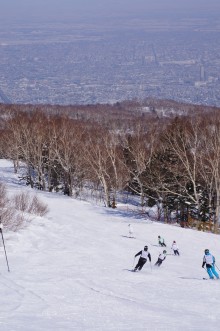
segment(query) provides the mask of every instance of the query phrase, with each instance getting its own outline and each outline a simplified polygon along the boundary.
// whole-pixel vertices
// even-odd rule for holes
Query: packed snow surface
[[[28,225],[17,232],[4,232],[5,244],[8,256],[10,271],[8,273],[3,247],[0,252],[0,331],[62,331],[67,330],[88,331],[118,331],[127,330],[138,331],[142,330],[147,331],[220,330],[220,280],[202,280],[207,276],[206,271],[201,267],[205,247],[209,248],[220,268],[220,236],[144,220],[129,217],[118,208],[114,210],[100,207],[59,194],[36,191],[39,198],[48,204],[50,210],[46,217],[37,217]],[[0,160],[0,179],[7,185],[9,194],[13,194],[30,189],[20,184],[9,161]],[[133,267],[135,254],[145,246],[149,245],[149,250],[152,256],[152,263],[147,262],[141,271],[136,273],[128,271]],[[158,234],[165,238],[169,255],[160,267],[153,267],[162,248],[156,246]],[[174,239],[180,248],[180,256],[173,256],[170,248]],[[132,224],[135,239],[129,238],[129,229],[128,224]]]

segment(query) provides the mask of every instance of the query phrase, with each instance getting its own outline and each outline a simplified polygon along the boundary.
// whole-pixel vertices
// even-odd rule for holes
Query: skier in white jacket
[[[131,224],[128,225],[129,229],[129,238],[133,238],[133,234],[134,232],[133,228]]]
[[[139,270],[139,272],[147,261],[147,257],[151,263],[151,255],[148,250],[148,246],[146,246],[145,245],[144,250],[142,250],[135,255],[135,257],[139,256],[140,255],[139,261],[138,262],[133,271],[136,271]]]
[[[163,253],[160,253],[157,261],[155,264],[155,266],[158,266],[159,267],[166,258],[166,255],[167,251],[165,250],[164,249]]]
[[[173,251],[175,256],[176,255],[180,255],[178,245],[177,247],[176,241],[173,241],[171,248]]]
[[[205,249],[204,253],[205,253],[204,257],[203,258],[202,268],[204,268],[206,265],[206,270],[208,274],[210,279],[214,279],[214,275],[217,279],[219,279],[219,275],[215,269],[215,258],[211,253],[210,255],[209,249]]]

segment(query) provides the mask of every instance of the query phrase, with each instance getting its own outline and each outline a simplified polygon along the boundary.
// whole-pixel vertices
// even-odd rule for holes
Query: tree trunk
[[[104,177],[103,178],[102,176],[101,181],[103,185],[104,191],[104,199],[107,207],[111,207],[110,196],[110,194],[108,186],[106,181]]]
[[[216,193],[216,201],[215,216],[215,221],[214,232],[217,233],[218,233],[220,220],[220,192],[219,188],[217,188]]]

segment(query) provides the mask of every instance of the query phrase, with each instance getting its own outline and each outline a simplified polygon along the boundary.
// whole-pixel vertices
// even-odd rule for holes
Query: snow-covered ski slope
[[[48,204],[50,211],[46,218],[37,218],[27,227],[16,233],[5,233],[5,241],[11,273],[8,273],[2,246],[0,253],[0,331],[73,331],[122,331],[126,330],[139,331],[175,331],[184,330],[211,331],[220,329],[220,281],[202,280],[206,275],[205,270],[201,268],[204,249],[209,248],[216,258],[216,264],[220,266],[220,236],[180,228],[127,217],[118,211],[99,207],[61,195],[36,191],[40,198]],[[156,246],[158,234],[164,237],[168,245],[168,254],[173,240],[179,245],[181,257],[169,255],[160,268],[150,268],[150,263],[146,264],[141,272],[134,273],[127,270],[132,268],[134,255],[147,244],[152,256],[152,267],[162,249]],[[0,164],[0,179],[7,184],[9,193],[16,193],[29,188],[19,185],[10,163],[2,160]],[[136,239],[127,239],[129,222],[133,226]]]

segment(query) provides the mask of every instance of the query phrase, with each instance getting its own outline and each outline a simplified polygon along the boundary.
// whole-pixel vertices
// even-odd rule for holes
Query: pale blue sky
[[[49,19],[69,18],[77,16],[93,16],[93,17],[102,15],[106,16],[119,15],[141,15],[145,14],[152,15],[157,12],[161,14],[173,14],[177,12],[190,13],[194,13],[197,15],[203,14],[220,13],[220,0],[0,0],[0,18],[16,19],[23,20],[27,20],[28,18]]]

